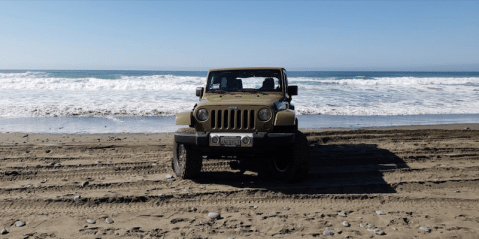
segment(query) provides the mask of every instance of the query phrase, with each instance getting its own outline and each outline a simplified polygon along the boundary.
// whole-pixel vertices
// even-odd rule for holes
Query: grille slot
[[[216,119],[215,110],[212,110],[211,115],[211,128],[215,128],[216,124]]]
[[[235,128],[236,124],[235,123],[235,110],[230,110],[229,113],[230,113],[229,120],[230,118],[229,125],[230,127]]]
[[[222,120],[224,123],[223,127],[224,129],[228,129],[229,124],[228,126],[229,121],[228,118],[229,111],[225,110],[223,111],[224,113],[223,120]]]
[[[223,128],[221,127],[222,125],[222,110],[218,110],[217,119],[218,125],[217,123],[217,128]]]
[[[241,122],[242,116],[241,118],[242,114],[242,111],[241,110],[237,110],[236,119],[236,123],[234,124],[239,126],[240,129],[242,125]]]
[[[241,130],[249,130],[254,129],[255,125],[255,110],[212,110],[211,113],[211,121],[210,119],[212,129],[220,129]]]
[[[255,111],[251,110],[249,116],[249,126],[251,129],[254,128],[254,118],[255,120],[254,116],[254,112]]]
[[[242,128],[247,128],[248,124],[247,121],[248,123],[248,112],[249,111],[245,110],[243,112],[243,120],[241,126],[242,124]]]

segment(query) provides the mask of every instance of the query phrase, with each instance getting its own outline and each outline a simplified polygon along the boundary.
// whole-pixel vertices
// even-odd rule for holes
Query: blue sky
[[[479,71],[479,1],[385,1],[161,1],[0,1],[0,69],[93,69],[146,70],[205,70],[210,68],[248,66],[281,66],[291,70],[416,70]]]

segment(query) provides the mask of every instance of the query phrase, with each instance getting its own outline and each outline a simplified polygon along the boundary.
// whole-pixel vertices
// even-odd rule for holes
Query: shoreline
[[[51,145],[59,145],[72,144],[79,145],[83,144],[92,145],[119,144],[127,144],[142,145],[160,142],[168,145],[172,144],[174,136],[174,132],[144,133],[81,133],[38,133],[0,132],[0,145],[31,146],[36,144]],[[324,133],[353,133],[360,136],[365,131],[425,131],[423,130],[434,132],[448,130],[452,132],[462,131],[466,132],[479,130],[479,123],[469,123],[467,124],[454,124],[432,125],[391,126],[379,127],[368,127],[352,129],[350,128],[337,128],[315,129],[301,129],[299,130],[308,135],[312,135]]]
[[[399,126],[395,126],[375,127],[370,127],[364,128],[362,129],[381,130],[479,130],[479,123],[458,123],[456,124],[449,124],[427,125],[419,125]]]
[[[417,125],[395,126],[364,127],[360,128],[342,128],[338,127],[322,128],[300,128],[299,130],[304,133],[310,133],[330,131],[351,131],[374,130],[440,130],[479,130],[479,123],[458,123],[454,124],[447,124],[425,125]],[[127,135],[142,135],[146,136],[157,135],[173,135],[174,132],[127,132],[103,133],[41,133],[19,132],[0,132],[0,136],[3,135],[3,136],[8,135],[20,137],[24,137],[26,135],[31,136],[35,135],[40,136],[42,135],[47,136],[59,136],[63,135],[80,136],[99,136],[112,135],[116,136]],[[2,140],[1,136],[0,141]]]
[[[161,133],[174,132],[179,128],[184,126],[175,125],[175,116],[147,116],[145,117],[60,117],[44,118],[40,117],[22,118],[0,118],[0,133],[14,132],[19,133],[65,134],[101,134],[105,133],[109,134],[124,133]],[[479,114],[465,114],[463,115],[416,115],[394,116],[352,116],[330,115],[298,115],[299,127],[301,130],[356,129],[361,129],[391,127],[405,127],[436,126],[440,128],[449,127],[446,125],[475,124],[479,122]]]

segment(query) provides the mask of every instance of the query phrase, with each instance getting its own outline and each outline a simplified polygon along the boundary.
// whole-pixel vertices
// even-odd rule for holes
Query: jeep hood
[[[198,104],[198,106],[212,106],[227,105],[231,106],[242,105],[258,105],[271,106],[277,101],[278,101],[284,98],[281,94],[271,94],[269,93],[265,95],[261,94],[239,94],[218,94],[208,95],[203,98]]]

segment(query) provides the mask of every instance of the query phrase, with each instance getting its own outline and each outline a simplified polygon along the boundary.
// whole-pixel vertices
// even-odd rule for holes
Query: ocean
[[[120,71],[98,70],[93,71],[79,70],[0,70],[0,132],[63,133],[106,133],[139,132],[143,133],[172,132],[177,128],[174,124],[174,115],[179,112],[191,110],[196,101],[195,88],[205,84],[206,71]],[[299,95],[293,98],[302,128],[352,128],[376,126],[457,123],[479,123],[479,72],[384,72],[348,71],[288,71],[289,85],[298,85]]]

